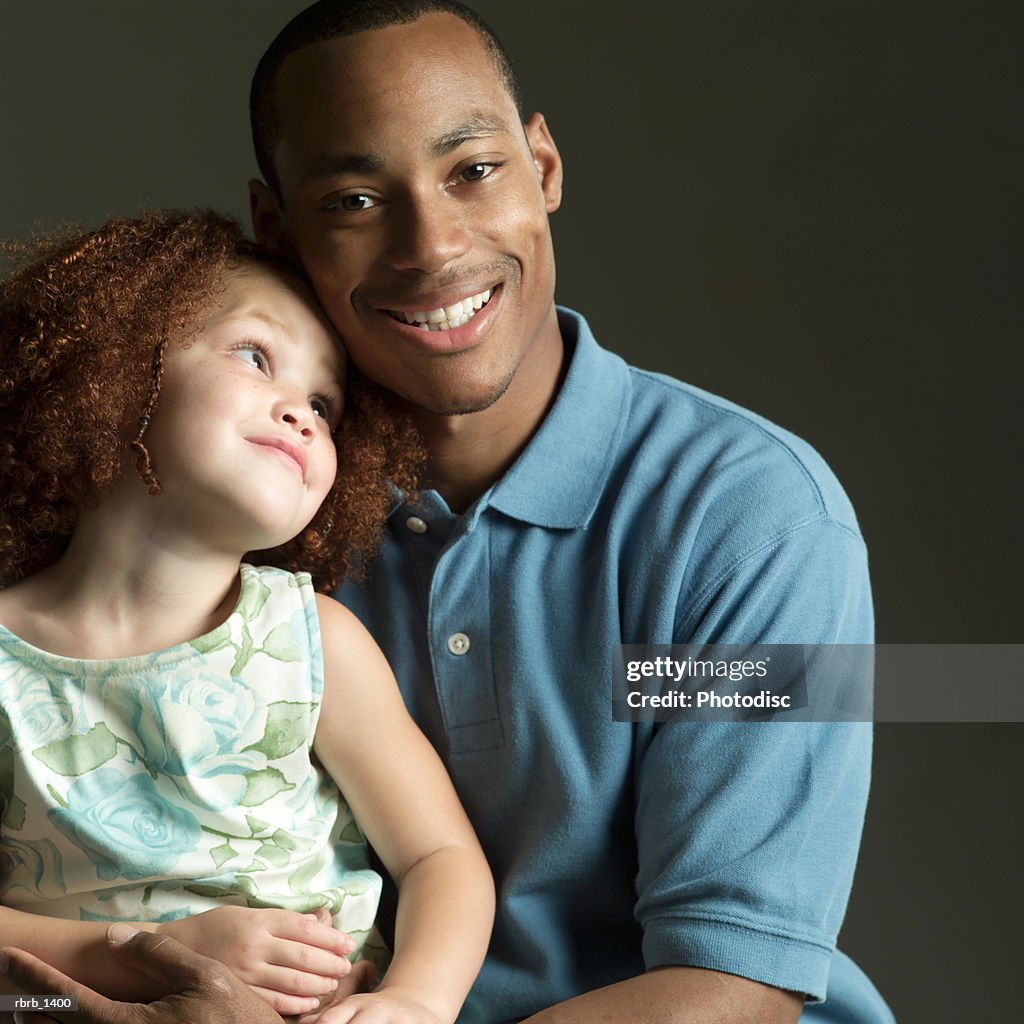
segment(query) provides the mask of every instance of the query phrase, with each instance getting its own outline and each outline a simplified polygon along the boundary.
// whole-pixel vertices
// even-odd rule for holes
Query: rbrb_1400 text
[[[47,995],[0,995],[0,1013],[12,1012],[22,1010],[43,1012],[52,1011],[66,1011],[75,1012],[78,1008],[77,996]]]
[[[791,709],[791,698],[787,695],[777,695],[768,690],[762,690],[757,694],[718,694],[712,691],[702,691],[696,694],[688,694],[677,690],[661,695],[644,694],[638,691],[630,691],[627,697],[627,704],[632,708],[690,708],[695,707],[731,709],[736,708],[766,709],[770,708],[781,709]]]

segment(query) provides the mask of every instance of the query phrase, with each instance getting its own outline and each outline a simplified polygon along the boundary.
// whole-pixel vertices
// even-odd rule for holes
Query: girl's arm
[[[135,929],[171,935],[197,952],[222,962],[281,1014],[299,1014],[313,1011],[337,986],[337,978],[348,972],[350,966],[344,955],[355,947],[351,940],[316,918],[285,910],[226,906],[166,924],[131,922]],[[123,967],[111,956],[106,938],[108,924],[49,918],[0,906],[0,933],[5,944],[26,950],[77,980],[111,998],[127,1001],[149,1001],[164,994],[152,981]],[[0,994],[17,992],[4,979],[0,979]]]
[[[322,1021],[338,1024],[358,1015],[358,1021],[387,1020],[400,1009],[403,1020],[452,1023],[484,959],[494,915],[494,884],[478,842],[437,753],[408,715],[391,671],[380,649],[353,614],[330,598],[317,595],[324,659],[324,695],[314,743],[316,753],[345,796],[354,816],[399,888],[394,958],[376,993],[349,997],[322,1015]]]
[[[118,964],[108,952],[106,937],[108,924],[49,918],[27,913],[0,905],[0,934],[3,944],[21,948],[44,960],[62,972],[114,998],[142,1002],[161,995],[154,983]],[[0,993],[9,994],[20,992],[4,977],[0,982]],[[134,928],[155,932],[155,924],[132,923]]]

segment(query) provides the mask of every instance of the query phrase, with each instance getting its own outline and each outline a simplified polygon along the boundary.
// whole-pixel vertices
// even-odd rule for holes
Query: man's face
[[[554,271],[548,217],[560,202],[561,164],[542,118],[536,115],[524,129],[491,57],[474,29],[452,15],[436,14],[403,24],[312,45],[286,58],[274,86],[279,138],[274,156],[281,189],[280,205],[265,186],[253,185],[254,222],[258,236],[292,252],[304,264],[320,300],[359,369],[420,409],[445,416],[485,409],[503,395],[521,369],[537,363],[544,347],[559,344],[553,301]]]

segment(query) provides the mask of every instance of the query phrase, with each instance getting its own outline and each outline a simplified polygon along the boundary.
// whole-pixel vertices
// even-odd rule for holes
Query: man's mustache
[[[424,275],[411,281],[407,279],[389,288],[357,289],[356,293],[364,302],[376,308],[389,308],[390,304],[398,305],[412,301],[422,294],[469,286],[474,287],[491,282],[495,277],[518,282],[521,276],[520,263],[512,257],[507,256],[472,267],[456,267],[437,276]]]

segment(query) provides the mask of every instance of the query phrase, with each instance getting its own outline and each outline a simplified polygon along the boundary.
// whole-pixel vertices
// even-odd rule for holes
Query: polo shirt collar
[[[630,391],[629,369],[621,358],[600,348],[584,318],[571,310],[558,307],[559,326],[571,362],[552,409],[515,463],[483,498],[488,505],[509,516],[540,527],[570,529],[586,526],[595,510],[611,468],[609,453],[615,449],[624,426]]]

